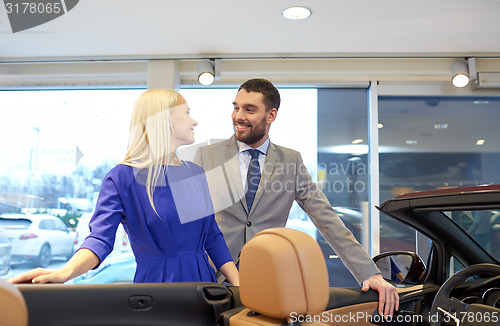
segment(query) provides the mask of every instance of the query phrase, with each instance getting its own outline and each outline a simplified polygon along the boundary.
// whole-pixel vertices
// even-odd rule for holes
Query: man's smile
[[[235,126],[237,130],[241,131],[249,129],[251,126],[247,124],[243,124],[235,123]]]

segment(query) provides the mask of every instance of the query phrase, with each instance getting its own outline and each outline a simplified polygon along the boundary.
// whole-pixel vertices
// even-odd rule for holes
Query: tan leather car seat
[[[322,252],[317,242],[310,236],[300,231],[287,228],[274,228],[262,231],[255,235],[243,248],[240,258],[240,297],[243,305],[247,308],[229,318],[229,324],[233,326],[252,325],[281,325],[291,322],[303,320],[313,322],[302,322],[301,325],[326,325],[316,320],[312,317],[323,312],[328,304],[329,296],[329,283],[327,269]]]
[[[12,284],[0,278],[0,325],[5,326],[28,326],[28,312],[26,304],[24,299],[20,291]]]

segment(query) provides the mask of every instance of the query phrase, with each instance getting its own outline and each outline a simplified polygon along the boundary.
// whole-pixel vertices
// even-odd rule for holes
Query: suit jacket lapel
[[[228,178],[231,184],[232,194],[235,202],[241,201],[248,214],[248,210],[246,204],[246,200],[241,200],[245,198],[245,191],[243,187],[238,154],[238,148],[234,134],[233,137],[229,139],[228,143],[226,145],[226,162],[224,163],[225,169],[228,173]]]

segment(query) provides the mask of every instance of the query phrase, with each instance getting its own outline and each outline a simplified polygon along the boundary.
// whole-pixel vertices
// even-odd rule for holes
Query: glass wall
[[[61,209],[53,212],[65,215],[69,212],[88,211],[92,209],[96,192],[105,173],[114,165],[122,159],[127,146],[130,115],[134,101],[142,91],[134,90],[88,91],[0,91],[0,136],[2,140],[2,151],[0,151],[0,213],[22,211],[35,211]],[[68,218],[64,221],[71,226],[75,221]]]
[[[368,167],[367,163],[368,141],[368,132],[367,89],[319,89],[318,97],[318,182],[326,196],[345,224],[351,231],[359,242],[364,243],[367,228],[364,222],[367,213],[366,209],[368,204]],[[330,279],[330,286],[358,286],[357,282],[325,240],[318,232],[318,241],[325,257]]]
[[[11,271],[2,277],[8,277],[38,266],[58,268],[73,254],[79,238],[88,234],[88,225],[82,234],[77,234],[80,216],[93,211],[102,180],[108,170],[123,159],[128,141],[128,131],[132,107],[141,90],[70,90],[64,91],[0,91],[0,136],[2,140],[2,150],[0,154],[0,215],[0,228],[5,229],[12,246],[10,259]]]
[[[94,208],[103,178],[112,167],[122,160],[126,150],[130,117],[134,102],[144,90],[76,90],[72,91],[0,91],[0,135],[3,140],[0,155],[0,215],[0,229],[8,229],[7,236],[12,245],[10,258],[0,256],[0,277],[6,278],[26,271],[37,266],[56,268],[62,266],[78,247],[88,233],[88,222]],[[271,129],[272,142],[299,150],[302,154],[306,165],[314,176],[316,168],[317,89],[282,89],[281,93],[283,100],[277,119]],[[195,130],[196,144],[178,150],[184,159],[191,160],[199,146],[229,138],[233,133],[231,116],[236,89],[181,89],[191,109],[191,116],[199,123]],[[99,268],[75,279],[73,283],[97,283],[132,280],[135,270],[135,264],[126,236],[118,236],[114,246],[120,250],[116,255],[111,255]],[[315,236],[315,228],[300,208],[294,207],[290,216],[291,225]],[[48,239],[59,239],[56,243]],[[3,265],[10,265],[5,271]]]
[[[319,89],[318,94],[318,182],[332,205],[340,217],[356,238],[368,251],[369,217],[368,202],[369,194],[368,136],[368,94],[366,89]],[[398,222],[392,220],[391,223],[383,223],[380,230],[381,238],[380,248],[382,252],[398,249],[415,247],[414,232]],[[318,235],[320,245],[323,251],[329,272],[330,278],[330,286],[348,287],[357,287],[358,283],[326,242]],[[384,220],[388,217],[380,217]]]
[[[379,130],[380,154],[380,197],[382,201],[405,192],[428,190],[449,187],[470,186],[500,182],[498,171],[500,160],[500,133],[497,126],[500,119],[500,98],[486,98],[412,97],[381,97],[379,101],[379,121],[385,126]]]
[[[45,213],[54,216],[65,224],[54,223],[52,229],[73,239],[63,250],[47,253],[41,246],[32,252],[12,255],[11,271],[2,277],[8,277],[39,265],[61,266],[77,246],[85,232],[78,229],[79,219],[87,221],[93,210],[102,179],[108,170],[122,159],[127,145],[130,114],[135,100],[143,90],[77,90],[73,91],[0,91],[0,134],[4,140],[0,158],[0,213]],[[500,119],[500,98],[402,97],[379,97],[379,135],[380,203],[401,193],[455,186],[468,186],[487,183],[500,183],[500,177],[497,172],[500,161],[500,135],[496,125]],[[270,133],[272,142],[300,151],[308,169],[344,222],[358,240],[367,248],[368,234],[368,220],[369,168],[367,159],[368,147],[368,91],[362,88],[352,89],[339,88],[335,89],[280,89],[282,104]],[[236,89],[181,89],[191,109],[191,116],[199,123],[195,130],[195,144],[178,150],[183,159],[191,160],[199,146],[229,138],[233,133],[231,115]],[[355,280],[303,211],[296,204],[291,211],[288,226],[304,231],[318,240],[329,269],[331,286],[359,286]],[[423,253],[428,249],[414,231],[382,214],[380,218],[380,251],[409,250]],[[128,281],[134,276],[133,256],[117,261],[118,265],[127,263]],[[81,283],[92,282],[99,269],[75,281]],[[129,252],[129,247],[125,236],[120,242],[120,251]],[[18,229],[30,226],[30,220],[19,220]],[[46,231],[51,222],[42,222],[40,228]]]
[[[500,98],[477,98],[469,97],[463,98],[451,97],[380,97],[379,102],[379,121],[383,127],[379,129],[380,202],[404,193],[451,187],[460,187],[499,183],[498,167],[500,163],[500,134],[497,125],[500,120]],[[381,231],[381,251],[392,250],[409,250],[419,252],[425,260],[429,242],[416,239],[415,233],[403,230],[410,242],[396,243],[384,248],[383,244],[392,243],[391,237]],[[390,228],[395,221],[383,215],[379,218],[381,230]]]
[[[294,149],[301,153],[304,163],[315,180],[316,178],[317,156],[317,105],[318,97],[316,89],[280,89],[281,103],[276,120],[274,121],[270,130],[270,140],[276,144]],[[186,99],[191,109],[191,116],[199,123],[195,130],[195,144],[179,150],[180,155],[185,159],[189,160],[193,159],[197,148],[208,143],[212,143],[230,138],[234,133],[231,116],[233,109],[232,103],[237,93],[237,89],[182,89],[181,92]],[[298,228],[314,236],[316,232],[314,226],[307,216],[295,203],[290,214],[289,226]]]

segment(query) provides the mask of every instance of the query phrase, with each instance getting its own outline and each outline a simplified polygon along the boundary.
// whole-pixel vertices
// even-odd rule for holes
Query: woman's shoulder
[[[168,167],[167,172],[169,182],[175,182],[189,178],[196,177],[200,176],[205,174],[203,168],[196,164],[192,162],[183,160],[180,165],[172,165]]]
[[[120,174],[127,174],[132,173],[132,169],[134,169],[130,166],[122,163],[119,163],[109,170],[108,174],[115,174],[113,175]]]
[[[130,179],[133,179],[134,175],[133,168],[130,166],[120,163],[115,166],[107,173],[106,178],[110,178],[116,182],[121,182],[125,181],[125,182]]]
[[[203,168],[197,164],[191,161],[182,161],[183,165],[191,172],[189,173],[195,175],[200,174],[204,174],[205,172]]]

